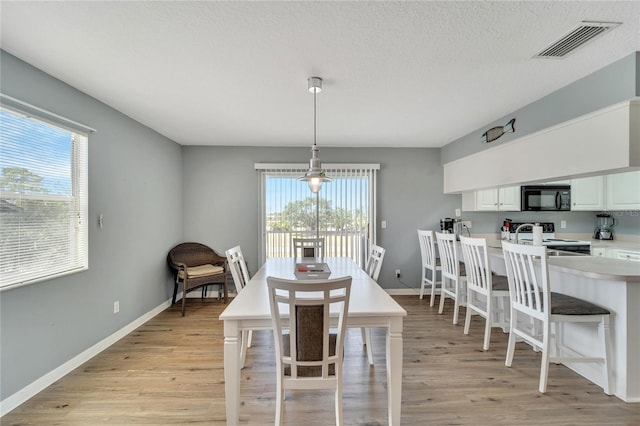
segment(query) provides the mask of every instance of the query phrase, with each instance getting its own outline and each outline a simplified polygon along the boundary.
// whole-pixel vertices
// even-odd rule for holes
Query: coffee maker
[[[453,218],[444,218],[440,220],[440,228],[441,232],[446,233],[452,233],[456,235],[456,239],[459,239],[460,233],[461,235],[462,224],[460,220]]]
[[[601,240],[613,240],[613,231],[612,229],[615,224],[615,219],[609,214],[605,213],[601,213],[596,215],[596,226],[593,238]]]

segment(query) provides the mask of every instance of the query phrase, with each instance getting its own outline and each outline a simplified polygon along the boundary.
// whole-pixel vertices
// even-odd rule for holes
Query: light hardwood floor
[[[402,425],[640,425],[640,404],[627,404],[612,396],[606,396],[600,388],[561,365],[551,365],[548,392],[544,395],[537,393],[540,355],[523,344],[518,344],[512,369],[504,366],[507,335],[494,328],[489,352],[482,352],[483,323],[475,317],[468,337],[463,334],[463,326],[451,324],[452,306],[447,301],[444,315],[437,315],[437,305],[430,309],[427,297],[421,301],[417,296],[395,297],[408,312],[404,328],[404,352]],[[0,419],[2,425],[146,425],[188,424],[225,425],[222,323],[217,319],[225,306],[216,300],[190,299],[186,316],[181,318],[179,308],[170,308],[76,370]],[[383,330],[373,330],[374,368],[369,368],[359,329],[349,330],[344,361],[344,418],[347,425],[386,425],[386,408],[385,336]],[[241,423],[247,425],[273,424],[275,409],[275,365],[271,332],[254,332],[254,345],[249,350],[241,379]],[[284,418],[287,425],[314,425],[335,424],[332,392],[297,391],[287,393]],[[464,309],[461,309],[459,324],[463,324]]]

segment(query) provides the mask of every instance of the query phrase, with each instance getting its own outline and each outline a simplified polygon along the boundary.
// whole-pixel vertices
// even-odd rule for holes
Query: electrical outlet
[[[462,225],[468,229],[471,229],[472,227],[472,222],[470,221],[461,221]]]
[[[562,220],[561,223],[561,228],[564,229],[566,228],[566,220]]]
[[[119,301],[115,301],[113,305],[113,313],[116,314],[118,313],[120,308],[119,307]]]
[[[461,209],[457,208],[455,210],[455,215],[456,217],[460,217],[461,215]]]
[[[399,278],[401,273],[400,270],[401,269],[396,269],[395,272],[397,278]]]

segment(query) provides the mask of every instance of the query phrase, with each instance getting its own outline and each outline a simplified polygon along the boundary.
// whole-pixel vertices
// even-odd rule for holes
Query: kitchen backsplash
[[[556,233],[593,233],[596,225],[596,212],[464,212],[460,219],[472,221],[471,233],[497,233],[506,217],[515,222],[555,222]],[[613,211],[607,212],[615,218],[616,224],[613,230],[615,235],[640,235],[640,211],[636,210],[628,211]],[[566,221],[566,228],[561,229],[561,221]]]

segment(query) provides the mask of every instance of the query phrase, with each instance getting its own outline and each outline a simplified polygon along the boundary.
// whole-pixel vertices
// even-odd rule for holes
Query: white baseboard
[[[0,417],[5,415],[58,380],[115,343],[169,307],[172,300],[167,300],[155,308],[128,324],[111,335],[102,340],[53,370],[46,374],[36,380],[0,402]]]

